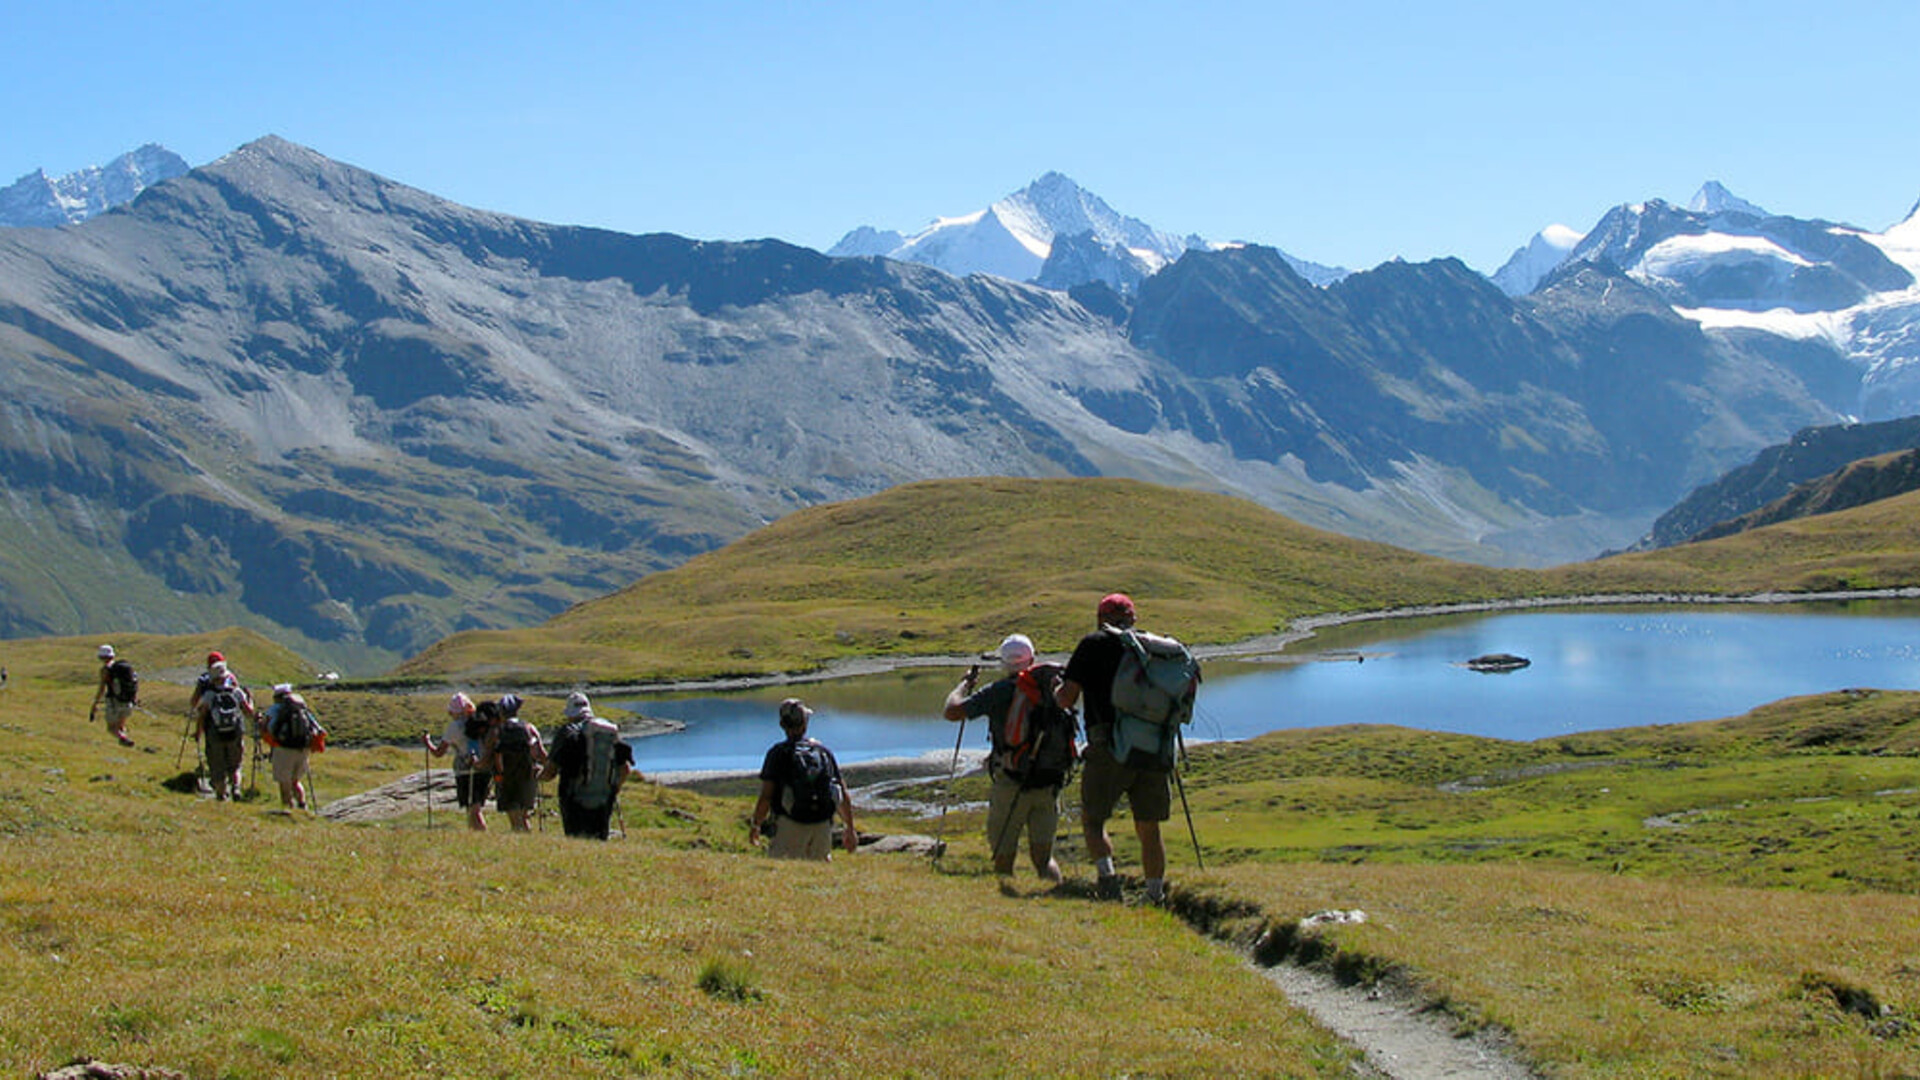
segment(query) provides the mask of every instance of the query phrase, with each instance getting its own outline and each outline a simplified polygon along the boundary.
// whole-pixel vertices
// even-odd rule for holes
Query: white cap
[[[570,719],[576,719],[591,713],[590,701],[583,692],[575,692],[569,695],[565,706],[564,715]]]
[[[999,646],[999,655],[1002,662],[1009,670],[1017,672],[1025,669],[1033,663],[1035,652],[1032,642],[1026,635],[1016,633],[1008,636]]]
[[[115,649],[109,644],[101,644],[97,650],[97,654],[100,659],[113,659],[115,656]]]

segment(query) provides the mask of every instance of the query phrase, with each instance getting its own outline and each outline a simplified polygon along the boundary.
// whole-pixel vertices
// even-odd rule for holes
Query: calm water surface
[[[1191,739],[1238,739],[1284,728],[1380,723],[1518,740],[1606,728],[1692,721],[1734,715],[1782,697],[1851,687],[1920,688],[1920,605],[1910,601],[1865,601],[1844,605],[1663,609],[1604,608],[1388,621],[1340,628],[1294,648],[1341,658],[1299,663],[1215,661],[1207,664]],[[635,740],[637,764],[645,771],[756,770],[766,747],[779,738],[774,709],[779,699],[796,692],[817,709],[812,731],[845,763],[952,751],[959,729],[937,714],[959,671],[913,672],[722,696],[640,699],[623,704],[640,712],[684,721],[685,732]],[[1505,675],[1474,673],[1459,662],[1494,651],[1530,657],[1531,667]],[[967,748],[985,749],[985,727],[976,721],[965,731]]]

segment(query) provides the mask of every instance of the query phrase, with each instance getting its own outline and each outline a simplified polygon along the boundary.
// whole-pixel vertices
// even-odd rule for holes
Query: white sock
[[[1110,856],[1098,859],[1096,865],[1097,873],[1102,877],[1106,877],[1113,876],[1115,872],[1113,858]]]

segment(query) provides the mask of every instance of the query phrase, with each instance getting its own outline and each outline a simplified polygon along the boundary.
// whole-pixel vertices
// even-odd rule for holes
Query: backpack
[[[831,820],[839,808],[841,797],[839,778],[832,757],[823,745],[811,739],[789,741],[789,766],[781,797],[783,816],[802,824],[814,824]]]
[[[1174,767],[1179,727],[1192,721],[1194,702],[1201,676],[1198,662],[1184,645],[1172,638],[1130,629],[1107,627],[1123,644],[1110,693],[1114,711],[1113,748],[1114,758],[1125,766],[1166,772]]]
[[[609,721],[593,718],[576,725],[572,737],[580,741],[583,757],[582,772],[568,791],[572,802],[585,809],[598,809],[609,804],[617,791],[613,778],[616,748],[620,742],[619,729]]]
[[[139,678],[131,663],[123,659],[115,659],[108,665],[107,672],[108,685],[107,696],[118,703],[132,704],[137,701]]]
[[[499,726],[495,739],[494,752],[495,772],[503,778],[513,780],[523,780],[532,775],[532,734],[526,723],[514,718]]]
[[[206,725],[209,736],[224,741],[240,740],[244,733],[243,712],[240,693],[237,687],[230,682],[210,688],[205,699],[209,707]]]
[[[281,702],[269,725],[269,731],[275,744],[283,748],[295,750],[308,749],[322,732],[317,720],[303,702],[293,698],[289,698]]]
[[[1023,789],[1058,787],[1067,782],[1078,756],[1074,742],[1078,724],[1075,714],[1058,706],[1054,695],[1063,671],[1058,664],[1041,664],[1022,671],[1015,676],[1012,700],[996,741],[995,760],[998,769],[1018,781]]]

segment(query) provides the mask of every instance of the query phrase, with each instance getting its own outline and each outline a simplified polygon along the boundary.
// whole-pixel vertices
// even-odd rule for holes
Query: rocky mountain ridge
[[[90,167],[57,177],[49,177],[39,169],[0,189],[0,227],[51,227],[77,223],[132,200],[148,186],[186,173],[190,167],[182,158],[158,144],[148,144],[116,157],[104,166]]]
[[[1102,284],[1059,291],[873,257],[834,258],[779,242],[719,243],[546,225],[458,206],[275,138],[262,139],[77,227],[0,231],[0,366],[14,395],[1,408],[0,633],[244,624],[273,630],[313,657],[366,671],[460,628],[521,625],[713,548],[799,506],[872,493],[907,480],[953,476],[1120,476],[1241,495],[1312,525],[1487,563],[1563,561],[1638,537],[1657,509],[1791,431],[1836,418],[1831,396],[1779,361],[1712,338],[1631,276],[1589,265],[1516,302],[1456,260],[1382,266],[1321,289],[1271,247],[1190,250],[1128,295]]]

